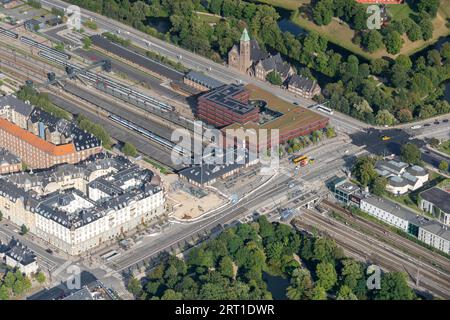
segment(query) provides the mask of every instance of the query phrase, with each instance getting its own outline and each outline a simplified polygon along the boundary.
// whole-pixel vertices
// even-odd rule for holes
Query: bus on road
[[[299,165],[304,166],[308,164],[308,157],[306,155],[302,155],[300,156],[299,156],[293,159],[293,163],[296,164],[301,164]]]
[[[317,111],[318,110],[331,115],[333,114],[333,110],[329,108],[322,105],[320,105],[317,107]]]

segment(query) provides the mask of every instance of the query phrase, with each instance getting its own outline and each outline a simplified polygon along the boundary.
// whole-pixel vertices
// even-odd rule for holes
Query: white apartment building
[[[31,188],[27,191],[6,179],[0,179],[0,210],[5,213],[4,217],[19,225],[24,224],[28,227],[30,231],[51,244],[72,255],[78,255],[118,236],[132,230],[142,223],[155,219],[162,215],[165,210],[165,197],[158,178],[149,170],[144,170],[121,157],[114,162],[115,169],[89,183],[85,186],[86,191],[73,188],[57,190],[49,194],[38,194]]]
[[[433,247],[450,255],[450,231],[447,226],[433,221],[424,225],[419,227],[419,234],[418,239]]]
[[[17,268],[23,273],[28,276],[32,274],[37,272],[39,268],[38,265],[36,255],[28,248],[18,241],[13,239],[7,244],[2,244],[0,241],[0,262],[4,263],[8,266],[12,268]]]
[[[369,214],[377,218],[406,232],[408,231],[409,222],[408,218],[416,216],[410,212],[399,205],[379,197],[371,196],[372,197],[367,197],[361,200],[360,205],[360,209]]]

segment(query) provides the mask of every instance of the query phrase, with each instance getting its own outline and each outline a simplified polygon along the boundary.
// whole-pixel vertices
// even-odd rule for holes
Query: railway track
[[[304,210],[304,213],[293,223],[295,226],[299,219],[302,223],[314,226],[330,235],[337,243],[346,249],[358,254],[366,260],[378,263],[386,270],[406,272],[409,274],[411,283],[415,286],[415,280],[412,276],[420,269],[419,285],[418,289],[423,288],[437,295],[446,299],[450,298],[449,284],[450,282],[450,276],[441,272],[433,267],[422,263],[418,265],[410,258],[403,253],[390,247],[386,246],[378,241],[363,234],[339,222],[321,216],[309,210]]]
[[[110,266],[118,272],[122,272],[129,269],[143,261],[147,261],[156,255],[164,251],[175,247],[179,244],[190,239],[195,235],[206,231],[208,232],[220,224],[224,225],[250,213],[249,209],[255,206],[264,199],[275,193],[277,194],[281,194],[288,188],[285,182],[275,185],[271,188],[264,191],[254,198],[247,198],[235,206],[229,207],[203,221],[199,222],[190,230],[186,230],[173,235],[168,243],[162,244],[152,250],[137,257],[134,255],[124,257],[121,261],[119,256],[118,261],[112,261]]]
[[[430,264],[438,267],[445,272],[450,273],[450,260],[421,246],[387,229],[376,223],[354,215],[349,211],[335,204],[326,200],[321,203],[323,204],[331,209],[336,210],[346,215],[346,218],[350,221],[364,228],[380,237],[385,240],[391,245],[397,248],[407,250],[408,252],[421,260],[426,261]]]

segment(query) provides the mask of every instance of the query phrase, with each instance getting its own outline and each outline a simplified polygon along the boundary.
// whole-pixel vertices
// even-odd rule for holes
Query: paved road
[[[196,223],[186,224],[173,224],[170,229],[157,237],[143,243],[138,247],[130,251],[126,252],[112,261],[109,265],[114,269],[118,271],[125,270],[131,266],[143,260],[147,260],[160,252],[183,243],[196,235],[208,232],[219,224],[223,225],[241,217],[250,214],[255,210],[261,207],[266,200],[270,199],[274,202],[286,196],[291,189],[291,182],[297,183],[297,181],[303,182],[303,174],[308,182],[305,188],[300,191],[304,194],[308,188],[313,188],[314,182],[318,180],[322,181],[340,171],[346,160],[342,160],[342,155],[339,149],[342,149],[342,142],[329,145],[324,145],[322,150],[315,152],[311,152],[317,160],[316,164],[311,167],[312,173],[302,171],[300,175],[293,175],[291,171],[292,165],[283,161],[287,167],[280,168],[280,173],[265,185],[235,205],[228,205],[209,216]],[[337,162],[335,165],[330,165],[324,159]],[[359,149],[355,147],[351,152],[357,152]]]
[[[93,19],[101,29],[113,32],[120,32],[121,37],[129,39],[136,45],[159,53],[172,59],[181,61],[185,66],[206,72],[211,76],[219,80],[226,82],[233,82],[241,80],[246,83],[252,83],[272,92],[284,99],[291,102],[296,101],[305,107],[315,103],[311,100],[293,96],[292,94],[282,89],[240,73],[221,64],[219,64],[169,43],[153,37],[114,20],[97,14],[81,8],[82,15],[82,19]],[[370,126],[346,115],[335,112],[331,119],[331,123],[342,131],[348,133],[353,133],[361,131]],[[44,8],[50,8],[55,7],[63,9],[69,5],[59,0],[42,0],[41,2]]]
[[[50,245],[43,243],[45,241],[37,240],[35,236],[30,234],[23,236],[18,232],[19,227],[13,225],[8,221],[6,220],[0,223],[0,239],[3,239],[3,241],[9,241],[13,237],[17,239],[31,249],[36,255],[38,260],[38,264],[43,267],[44,271],[48,272],[52,272],[55,270],[67,260],[65,259],[49,253],[45,251],[44,246],[48,248]]]
[[[115,33],[119,31],[121,37],[132,40],[131,41],[136,45],[159,53],[176,61],[182,62],[185,66],[196,70],[205,72],[210,76],[224,82],[235,82],[240,80],[244,83],[249,83],[254,84],[264,89],[274,93],[278,96],[290,102],[297,102],[303,106],[308,106],[316,103],[312,100],[294,96],[294,95],[280,88],[241,73],[224,65],[219,64],[174,45],[153,37],[114,20],[97,14],[81,8],[82,19],[91,19],[95,20],[99,28],[108,31]],[[331,123],[343,131],[348,133],[360,131],[370,126],[357,120],[345,115],[335,112],[331,119]],[[42,0],[41,2],[44,8],[49,8],[56,7],[61,9],[68,8],[68,4],[58,0]]]
[[[123,271],[141,261],[152,257],[161,252],[166,250],[170,251],[170,248],[191,240],[195,236],[200,235],[209,231],[220,224],[225,224],[240,217],[251,213],[249,209],[266,199],[270,195],[274,198],[288,190],[288,178],[284,176],[275,177],[272,182],[259,190],[258,193],[247,198],[235,205],[228,205],[224,208],[213,214],[209,217],[196,223],[186,224],[176,224],[155,239],[148,243],[144,243],[140,246],[124,253],[116,259],[112,260],[109,266],[118,271]]]
[[[393,154],[400,155],[401,151],[401,146],[407,143],[414,143],[422,150],[422,160],[432,166],[438,168],[440,161],[444,160],[448,161],[450,160],[426,148],[426,141],[419,139],[409,131],[400,129],[391,129],[381,130],[372,128],[367,130],[364,132],[358,132],[350,135],[352,143],[358,146],[365,146],[364,148],[369,152],[377,155],[386,156]],[[384,135],[389,136],[390,140],[383,141],[381,137]]]

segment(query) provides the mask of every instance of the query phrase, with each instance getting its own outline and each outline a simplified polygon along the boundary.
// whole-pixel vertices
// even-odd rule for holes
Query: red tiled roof
[[[25,141],[29,144],[45,152],[54,156],[60,156],[75,153],[75,146],[71,143],[60,145],[55,145],[39,137],[4,119],[0,119],[0,129],[4,130],[20,139]]]
[[[375,4],[399,4],[403,3],[403,0],[356,0],[356,2],[366,4],[372,3]]]

